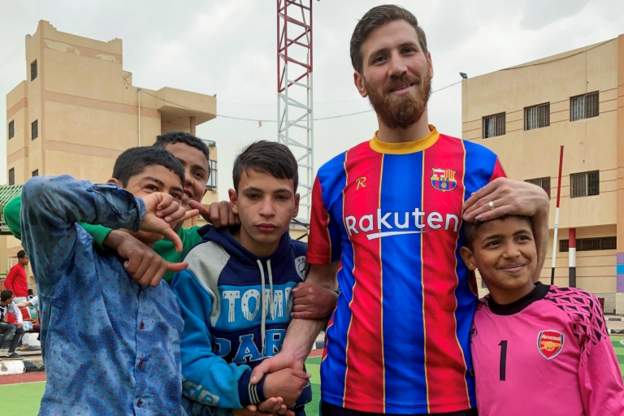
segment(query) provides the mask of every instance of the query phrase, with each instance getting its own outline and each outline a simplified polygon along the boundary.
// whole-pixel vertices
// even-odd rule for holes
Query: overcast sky
[[[217,112],[222,115],[275,121],[277,114],[276,71],[276,0],[130,1],[109,0],[55,1],[31,1],[11,2],[11,7],[4,7],[0,21],[0,112],[6,126],[6,93],[26,77],[24,36],[34,33],[39,19],[49,20],[58,30],[101,40],[123,39],[124,69],[133,73],[134,86],[156,89],[166,86],[217,95]],[[474,76],[612,38],[624,32],[624,3],[620,0],[517,0],[513,2],[498,1],[421,0],[417,1],[395,1],[413,11],[426,32],[434,66],[433,91],[459,81],[459,71]],[[366,0],[314,0],[314,113],[319,118],[371,109],[368,102],[360,97],[353,85],[348,46],[351,33],[356,22],[369,8],[383,2]],[[247,144],[261,138],[276,139],[276,123],[238,121],[219,117],[198,127],[198,136],[216,141],[219,154],[219,192],[224,198],[231,181],[231,169],[234,156]],[[375,113],[369,112],[360,115],[315,122],[315,168],[335,154],[370,137],[376,128]],[[461,132],[461,85],[457,84],[431,95],[429,120],[445,133],[458,136]],[[0,130],[0,183],[6,183],[6,128]]]

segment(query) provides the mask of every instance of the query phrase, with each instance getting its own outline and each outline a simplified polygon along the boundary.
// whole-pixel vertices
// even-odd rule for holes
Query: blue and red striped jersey
[[[308,259],[311,264],[327,264],[339,261],[338,281],[340,292],[336,309],[328,325],[321,377],[322,400],[330,404],[364,412],[400,414],[450,412],[475,407],[474,383],[469,346],[469,335],[477,300],[474,290],[474,277],[464,265],[459,254],[462,204],[471,194],[504,172],[495,154],[483,146],[440,134],[432,127],[429,135],[417,141],[398,144],[383,142],[376,137],[358,145],[335,157],[320,168],[314,184]]]

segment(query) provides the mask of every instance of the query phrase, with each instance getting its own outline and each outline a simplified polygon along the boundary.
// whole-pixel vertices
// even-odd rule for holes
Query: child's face
[[[129,192],[138,197],[145,196],[155,192],[160,192],[167,193],[174,197],[178,201],[182,202],[184,195],[184,190],[180,177],[166,167],[159,165],[149,165],[144,168],[142,172],[129,178],[127,185],[125,189]],[[163,238],[158,234],[141,231],[131,233],[145,243],[150,244]]]
[[[511,216],[503,219],[489,221],[480,225],[475,232],[474,240],[471,247],[462,247],[461,251],[462,257],[470,270],[478,269],[495,301],[502,303],[515,300],[527,294],[534,286],[533,278],[537,271],[537,252],[530,221],[525,218]]]
[[[294,192],[294,183],[292,179],[278,179],[269,174],[249,169],[242,173],[238,186],[238,191],[230,190],[230,198],[233,212],[239,216],[241,224],[240,239],[242,245],[258,256],[268,256],[274,252],[282,236],[288,229],[291,218],[297,216],[299,201],[299,195]]]
[[[184,192],[187,198],[200,202],[207,189],[206,187],[209,177],[209,163],[203,152],[196,148],[181,142],[166,145],[164,149],[170,153],[182,163],[185,169],[185,175]]]

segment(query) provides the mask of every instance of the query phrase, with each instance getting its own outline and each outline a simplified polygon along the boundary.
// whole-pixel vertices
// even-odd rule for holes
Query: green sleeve
[[[20,217],[21,209],[21,196],[16,196],[10,200],[6,203],[3,209],[3,213],[4,221],[7,225],[10,231],[16,238],[21,239],[21,221]]]
[[[16,238],[21,239],[21,221],[20,217],[21,211],[21,196],[17,196],[13,198],[4,206],[3,211],[4,220],[10,231]],[[80,225],[93,237],[96,245],[100,248],[104,248],[104,241],[108,236],[111,231],[109,228],[98,225],[93,225],[81,223]]]
[[[186,228],[182,228],[178,230],[178,234],[181,240],[182,240],[183,248],[182,252],[176,252],[173,243],[167,239],[162,239],[156,242],[152,247],[155,252],[168,262],[174,263],[183,261],[187,253],[197,244],[203,240],[198,232],[201,227],[197,226]],[[168,270],[163,277],[167,282],[171,282],[174,274]]]
[[[112,230],[108,228],[101,225],[97,225],[82,223],[80,223],[81,227],[87,231],[93,238],[95,245],[100,249],[105,249],[104,242]]]

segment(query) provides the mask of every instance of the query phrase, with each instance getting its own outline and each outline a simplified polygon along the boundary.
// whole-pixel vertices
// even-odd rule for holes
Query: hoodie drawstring
[[[257,264],[260,271],[261,283],[261,299],[260,297],[261,305],[261,349],[264,357],[265,351],[266,320],[267,314],[267,303],[265,300],[265,288],[266,286],[264,269],[261,260],[257,259]],[[267,267],[269,283],[269,292],[268,303],[269,313],[273,319],[273,280],[271,263],[270,258],[267,262]]]
[[[261,295],[260,299],[261,303],[261,346],[262,354],[264,357],[264,351],[266,327],[266,315],[265,290],[265,279],[264,268],[262,267],[262,263],[258,258],[257,263],[260,271],[261,283]]]

